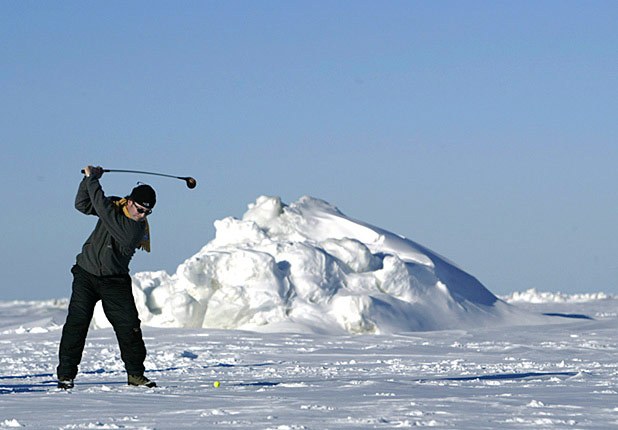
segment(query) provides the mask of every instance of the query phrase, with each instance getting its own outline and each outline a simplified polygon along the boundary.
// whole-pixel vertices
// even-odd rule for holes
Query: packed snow
[[[94,319],[74,390],[57,390],[54,373],[58,344],[69,299],[0,302],[0,428],[59,429],[341,429],[433,427],[449,429],[496,429],[545,428],[604,429],[618,427],[618,330],[618,298],[602,293],[570,295],[532,289],[497,298],[471,275],[417,243],[346,216],[327,202],[305,197],[289,206],[272,197],[259,197],[241,219],[227,218],[216,222],[216,238],[178,267],[175,275],[162,272],[139,273],[134,276],[134,291],[144,325],[147,376],[160,385],[154,389],[128,386],[114,333],[100,312]]]

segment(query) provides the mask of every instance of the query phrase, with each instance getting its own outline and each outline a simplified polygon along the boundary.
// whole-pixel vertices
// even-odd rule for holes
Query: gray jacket
[[[145,236],[146,223],[132,220],[124,214],[122,208],[114,204],[120,197],[106,197],[97,178],[90,176],[83,179],[79,186],[75,201],[75,208],[86,215],[96,215],[99,219],[94,230],[84,244],[81,252],[76,259],[79,266],[90,273],[97,276],[123,275],[129,273],[129,264],[139,244]]]

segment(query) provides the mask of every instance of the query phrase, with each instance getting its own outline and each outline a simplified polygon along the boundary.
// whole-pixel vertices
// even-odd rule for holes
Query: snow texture
[[[55,388],[54,370],[65,302],[0,302],[0,428],[57,429],[149,429],[168,430],[191,429],[386,429],[428,427],[447,429],[606,429],[618,427],[618,362],[617,300],[612,298],[577,303],[554,301],[549,292],[543,304],[519,303],[533,313],[585,314],[593,319],[557,318],[562,324],[524,325],[505,329],[488,327],[379,335],[264,333],[234,330],[144,327],[144,335],[149,352],[146,364],[148,377],[160,384],[155,390],[128,386],[113,329],[91,330],[74,390],[67,392]],[[221,381],[219,389],[212,386],[215,381]]]

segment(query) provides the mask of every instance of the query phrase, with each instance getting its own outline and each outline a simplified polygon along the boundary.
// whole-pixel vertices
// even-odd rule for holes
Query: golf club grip
[[[103,172],[110,172],[110,170],[108,169],[103,169]],[[82,174],[85,174],[85,170],[83,168],[81,171]]]

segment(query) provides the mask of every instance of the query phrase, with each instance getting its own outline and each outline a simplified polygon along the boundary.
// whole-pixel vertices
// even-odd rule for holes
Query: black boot
[[[58,388],[66,390],[74,388],[74,380],[70,378],[64,377],[59,377],[58,380]]]

